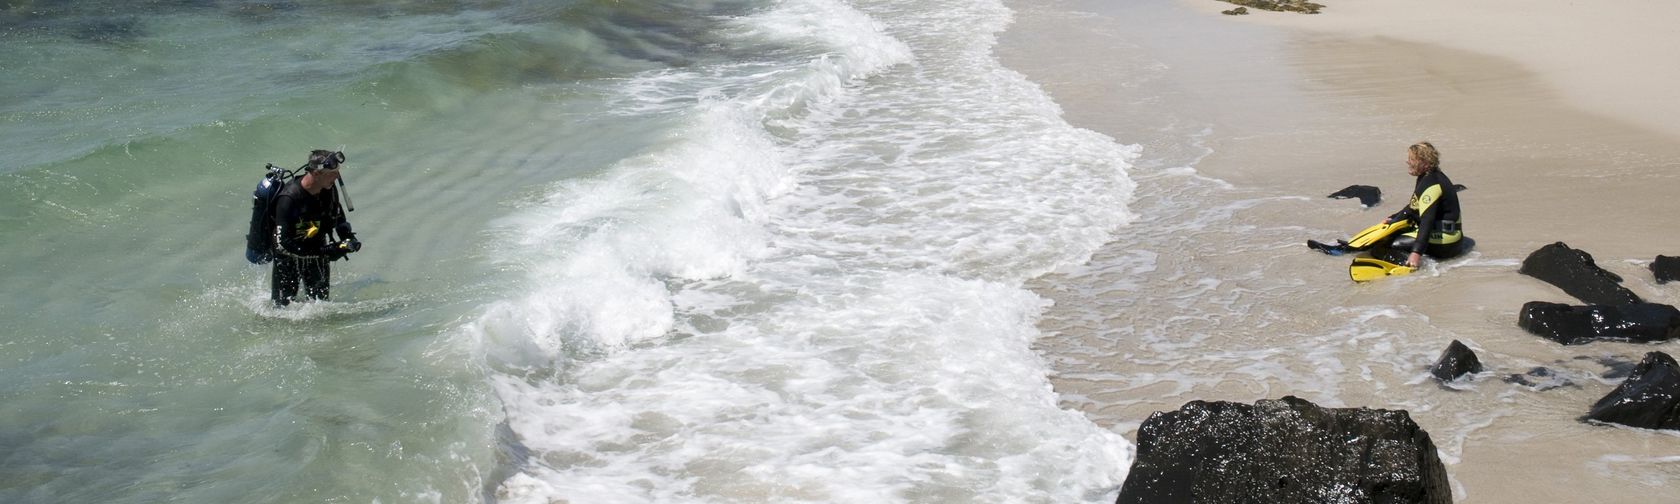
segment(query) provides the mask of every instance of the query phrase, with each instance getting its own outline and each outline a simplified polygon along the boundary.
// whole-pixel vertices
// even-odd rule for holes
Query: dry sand
[[[1448,0],[1329,0],[1323,14],[1312,16],[1251,10],[1250,16],[1232,17],[1235,22],[1259,23],[1333,35],[1346,40],[1389,39],[1450,47],[1508,60],[1536,74],[1566,101],[1577,108],[1661,131],[1672,137],[1680,137],[1680,101],[1673,98],[1675,83],[1680,83],[1680,30],[1674,23],[1680,16],[1680,3],[1664,0],[1621,0],[1613,2],[1592,2],[1572,0],[1482,0],[1471,2]],[[1220,1],[1187,0],[1183,3],[1209,15],[1232,6]],[[1427,67],[1398,68],[1429,72]]]
[[[1032,286],[1057,304],[1046,313],[1039,347],[1058,373],[1052,378],[1066,405],[1131,438],[1146,415],[1196,399],[1250,401],[1293,394],[1328,405],[1404,408],[1436,437],[1462,502],[1624,502],[1647,498],[1680,477],[1680,435],[1582,424],[1574,420],[1617,383],[1596,360],[1636,360],[1646,351],[1680,352],[1680,344],[1562,347],[1515,328],[1517,309],[1528,300],[1580,303],[1516,271],[1517,262],[1538,247],[1558,240],[1588,251],[1650,302],[1680,303],[1680,286],[1656,286],[1642,266],[1657,254],[1680,256],[1680,101],[1666,97],[1664,86],[1680,80],[1680,32],[1660,26],[1680,4],[1492,1],[1464,7],[1441,0],[1330,3],[1324,14],[1217,15],[1230,4],[1197,0],[1014,0],[1018,20],[996,48],[1003,62],[1039,83],[1060,103],[1069,122],[1145,148],[1137,170],[1139,219],[1085,266],[1042,277]],[[1301,241],[1361,229],[1403,205],[1412,181],[1404,172],[1405,146],[1427,138],[1442,149],[1445,172],[1462,185],[1468,234],[1478,240],[1475,258],[1432,267],[1411,278],[1357,287],[1345,281],[1345,262],[1307,253]],[[1490,368],[1465,391],[1446,391],[1426,380],[1427,364],[1454,338],[1470,343]],[[1537,365],[1562,371],[1575,385],[1545,392],[1500,381]],[[1385,201],[1370,211],[1322,196],[1353,183],[1382,187]],[[1218,180],[1208,181],[1172,169],[1182,166]]]

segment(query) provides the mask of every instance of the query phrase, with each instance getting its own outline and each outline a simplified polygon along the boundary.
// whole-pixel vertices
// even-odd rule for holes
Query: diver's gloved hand
[[[344,240],[355,241],[356,237],[349,222],[341,221],[335,225],[335,233]]]
[[[1384,219],[1383,224],[1389,224],[1409,219],[1407,209],[1403,209]]]
[[[362,246],[360,240],[351,239],[334,242],[327,244],[323,251],[324,255],[335,261],[345,257],[349,254],[360,250]]]

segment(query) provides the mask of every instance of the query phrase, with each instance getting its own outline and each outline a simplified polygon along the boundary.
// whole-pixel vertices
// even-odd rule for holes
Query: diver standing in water
[[[1469,240],[1463,235],[1461,211],[1456,187],[1440,168],[1440,153],[1431,143],[1425,141],[1409,146],[1407,159],[1408,173],[1417,178],[1413,193],[1407,206],[1383,221],[1384,225],[1408,220],[1413,228],[1384,244],[1379,244],[1373,252],[1374,256],[1415,269],[1421,265],[1422,254],[1438,259],[1446,259],[1458,256],[1467,251]]]
[[[345,257],[350,253],[360,250],[361,246],[345,217],[344,207],[339,203],[339,191],[333,186],[340,181],[342,164],[345,158],[342,152],[313,150],[302,175],[287,182],[274,197],[271,207],[274,225],[273,240],[272,299],[276,306],[287,306],[297,295],[301,284],[308,299],[328,300],[330,284],[330,262]],[[338,240],[330,239],[336,233]]]

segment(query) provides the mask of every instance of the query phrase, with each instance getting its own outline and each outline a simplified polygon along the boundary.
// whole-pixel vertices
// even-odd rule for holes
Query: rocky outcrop
[[[1221,10],[1221,14],[1228,15],[1248,15],[1249,13],[1246,7],[1236,7],[1238,8],[1222,11]]]
[[[1592,305],[1622,305],[1639,303],[1643,300],[1621,285],[1622,278],[1597,266],[1591,255],[1584,251],[1573,249],[1561,242],[1544,246],[1530,254],[1523,262],[1519,272],[1536,278],[1559,287],[1572,296]]]
[[[1449,382],[1455,380],[1464,375],[1478,373],[1483,370],[1482,365],[1474,352],[1458,340],[1453,340],[1431,368],[1431,373],[1434,377],[1443,382]]]
[[[1303,0],[1221,0],[1230,3],[1269,11],[1288,12],[1297,12],[1309,14],[1318,14],[1324,5]]]
[[[1370,207],[1375,205],[1381,201],[1381,189],[1373,186],[1359,185],[1352,185],[1328,195],[1329,198],[1342,199],[1347,199],[1354,198],[1358,199],[1363,206]]]
[[[1663,341],[1680,337],[1680,310],[1668,305],[1645,303],[1620,306],[1576,306],[1554,303],[1535,301],[1524,304],[1519,317],[1518,325],[1531,333],[1567,345],[1578,345],[1600,340],[1643,342]]]
[[[1662,352],[1649,352],[1634,369],[1632,374],[1619,386],[1609,394],[1595,403],[1583,419],[1624,425],[1641,428],[1680,430],[1680,367],[1672,357]]]
[[[1319,502],[1376,503],[1451,503],[1446,471],[1428,434],[1415,423],[1406,411],[1359,408],[1323,408],[1293,396],[1277,400],[1261,400],[1254,404],[1193,401],[1173,412],[1156,412],[1139,428],[1137,457],[1119,495],[1118,503],[1210,502],[1283,503]]]
[[[1650,268],[1656,280],[1660,284],[1664,284],[1671,281],[1680,280],[1680,257],[1674,257],[1658,255],[1650,265]]]

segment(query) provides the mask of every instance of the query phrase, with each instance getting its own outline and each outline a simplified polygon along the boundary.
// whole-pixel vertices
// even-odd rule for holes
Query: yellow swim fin
[[[1411,227],[1409,220],[1402,220],[1389,223],[1380,223],[1365,229],[1352,237],[1347,243],[1348,247],[1355,250],[1361,250],[1368,249],[1387,237]]]
[[[1350,278],[1357,283],[1362,283],[1391,276],[1400,276],[1408,274],[1414,271],[1412,267],[1390,263],[1379,259],[1368,257],[1356,257],[1351,263],[1349,269]]]

